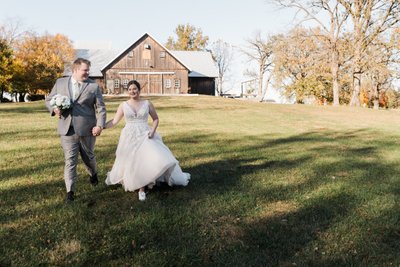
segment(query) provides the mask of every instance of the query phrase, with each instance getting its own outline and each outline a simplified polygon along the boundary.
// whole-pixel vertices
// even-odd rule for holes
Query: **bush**
[[[43,100],[45,99],[45,95],[39,94],[31,94],[33,95],[28,95],[27,99],[29,100],[27,101],[36,101]]]
[[[12,102],[12,101],[6,98],[2,98],[1,97],[0,102],[5,103],[7,103]]]

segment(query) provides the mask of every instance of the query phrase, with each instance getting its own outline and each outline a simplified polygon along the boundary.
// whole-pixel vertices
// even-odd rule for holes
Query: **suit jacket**
[[[58,133],[61,135],[66,135],[71,125],[72,125],[77,135],[82,136],[87,136],[92,135],[92,129],[95,125],[104,128],[106,120],[106,110],[101,90],[98,84],[94,81],[90,79],[85,80],[82,84],[80,93],[79,94],[75,101],[72,101],[71,88],[71,77],[64,77],[58,79],[53,87],[51,92],[46,99],[46,105],[52,116],[54,116],[53,107],[50,106],[50,101],[54,95],[58,94],[66,96],[71,99],[71,108],[63,111],[58,123]]]

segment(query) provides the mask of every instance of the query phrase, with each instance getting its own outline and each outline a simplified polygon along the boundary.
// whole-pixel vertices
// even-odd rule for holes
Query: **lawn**
[[[90,185],[81,160],[78,169],[79,176],[75,202],[69,205],[64,203],[65,189],[63,178],[63,155],[56,129],[56,119],[50,116],[42,102],[0,104],[0,266],[285,266],[400,266],[400,111],[342,107],[269,104],[204,96],[187,97],[150,97],[158,112],[160,119],[159,131],[164,141],[178,159],[183,170],[191,173],[192,177],[188,187],[172,188],[164,185],[150,191],[145,202],[138,201],[137,193],[125,192],[121,186],[107,186],[103,183],[107,171],[111,169],[120,132],[124,123],[105,131],[97,140],[96,147],[100,184],[94,188]],[[106,98],[108,118],[112,118],[119,104],[125,98]]]

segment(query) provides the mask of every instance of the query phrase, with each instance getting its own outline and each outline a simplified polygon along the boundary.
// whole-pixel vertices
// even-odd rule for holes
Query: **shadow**
[[[306,247],[314,241],[319,239],[321,234],[330,229],[330,227],[346,217],[354,208],[354,197],[343,193],[339,193],[335,195],[314,199],[313,202],[293,212],[277,213],[265,218],[252,220],[249,222],[237,223],[244,230],[240,238],[240,242],[236,241],[232,242],[228,237],[224,237],[228,241],[225,245],[225,249],[220,253],[217,252],[210,255],[209,261],[216,265],[231,266],[238,262],[246,263],[247,266],[333,266],[328,262],[324,262],[328,265],[318,265],[316,261],[302,262],[298,260]],[[314,247],[314,251],[305,252],[315,254],[315,259],[317,262],[320,251]],[[343,199],[349,200],[350,205],[343,205]],[[266,194],[272,193],[268,189]],[[346,262],[341,262],[340,267]],[[236,253],[229,253],[236,250]],[[220,259],[224,259],[223,263]]]
[[[24,131],[9,130],[3,129],[2,130],[0,133],[0,138],[4,138],[12,136],[14,139],[15,140],[19,139],[17,138],[30,137],[32,133]],[[53,136],[56,132],[56,130],[54,129],[47,128],[45,129],[35,129],[34,132],[38,135],[37,139],[44,138],[42,139],[49,137],[49,136]]]
[[[61,171],[61,176],[62,174],[62,170],[64,166],[64,162],[62,158],[61,160],[55,160],[51,162],[41,163],[43,164],[37,164],[36,163],[34,167],[27,167],[25,164],[21,167],[17,167],[17,164],[13,165],[8,168],[1,170],[2,182],[5,182],[9,180],[16,179],[24,177],[28,177],[32,174],[40,175],[41,173],[45,174],[46,173],[52,173],[55,171]]]
[[[18,114],[25,114],[30,113],[28,114],[37,113],[48,113],[50,117],[50,114],[45,105],[45,101],[36,101],[34,102],[28,102],[8,103],[4,104],[0,106],[0,113],[5,113],[9,114],[13,113]]]

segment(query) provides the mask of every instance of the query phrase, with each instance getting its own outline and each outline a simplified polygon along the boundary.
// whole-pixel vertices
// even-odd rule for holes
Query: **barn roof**
[[[103,74],[101,72],[101,68],[106,64],[112,59],[114,58],[117,53],[116,51],[109,49],[77,49],[75,50],[76,58],[79,58],[78,57],[87,59],[91,62],[90,73],[90,77],[103,77]],[[68,76],[72,74],[71,69],[67,68],[64,72],[64,76]]]
[[[191,71],[189,74],[189,77],[218,77],[218,72],[215,65],[210,52],[202,51],[169,51],[188,66]]]

